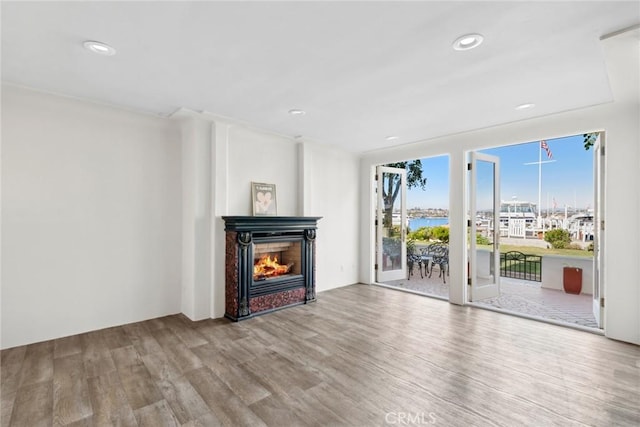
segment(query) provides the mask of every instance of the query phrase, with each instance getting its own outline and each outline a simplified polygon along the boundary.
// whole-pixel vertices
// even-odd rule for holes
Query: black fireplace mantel
[[[285,231],[301,231],[307,229],[317,229],[317,221],[323,217],[276,216],[223,216],[222,218],[225,222],[225,231],[239,231],[262,232]]]
[[[245,319],[289,306],[311,303],[316,300],[315,283],[315,244],[318,220],[322,217],[262,216],[222,216],[225,223],[225,317],[235,321]],[[285,276],[268,279],[254,277],[254,252],[258,246],[268,249],[271,245],[277,246],[289,242],[293,245],[294,253],[289,255],[295,260],[292,264],[297,266],[296,272]]]

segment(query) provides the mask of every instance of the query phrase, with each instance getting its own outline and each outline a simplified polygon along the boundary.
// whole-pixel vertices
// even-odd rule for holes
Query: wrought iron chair
[[[421,260],[424,265],[425,270],[423,274],[427,275],[430,273],[429,269],[429,265],[433,263],[433,258],[436,253],[440,251],[441,243],[433,243],[428,246],[420,250],[421,254]]]
[[[430,245],[431,251],[431,269],[428,277],[430,278],[433,272],[433,267],[437,264],[439,267],[439,277],[443,277],[443,282],[446,283],[446,277],[449,273],[449,249],[447,245],[441,244]]]
[[[418,268],[420,272],[422,278],[424,278],[422,271],[422,259],[421,255],[415,253],[415,247],[407,247],[407,265],[408,273],[407,280],[410,280],[410,278],[413,274],[414,267],[417,262]]]

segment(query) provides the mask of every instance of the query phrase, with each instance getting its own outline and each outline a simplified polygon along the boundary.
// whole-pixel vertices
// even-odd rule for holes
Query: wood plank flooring
[[[1,426],[8,426],[323,426],[441,425],[454,426],[585,426],[640,426],[640,348],[592,334],[467,307],[378,287],[354,285],[319,294],[317,303],[288,309],[239,323],[217,320],[191,322],[180,314],[1,351]]]

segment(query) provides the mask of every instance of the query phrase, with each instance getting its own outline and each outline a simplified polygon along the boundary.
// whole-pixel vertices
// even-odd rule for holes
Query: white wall
[[[180,137],[173,124],[167,120],[5,85],[2,94],[2,296],[2,328],[1,347],[5,348],[165,315],[180,311],[181,206]]]
[[[252,215],[251,196],[251,182],[264,182],[276,185],[277,209],[278,216],[294,216],[299,214],[299,174],[297,145],[292,139],[257,130],[206,115],[197,115],[202,120],[209,120],[213,129],[211,141],[214,155],[212,170],[213,187],[215,188],[211,220],[212,224],[212,240],[213,270],[212,279],[208,293],[200,292],[200,298],[210,297],[212,301],[210,317],[215,318],[223,317],[225,309],[225,237],[223,216],[243,216]]]
[[[250,181],[276,183],[277,191],[278,215],[291,216],[321,216],[318,226],[318,236],[316,242],[316,286],[318,292],[358,282],[357,265],[358,261],[359,211],[358,198],[359,186],[358,179],[359,161],[356,156],[342,150],[324,147],[310,142],[296,141],[288,138],[234,125],[229,128],[228,141],[228,215],[251,215]],[[215,318],[223,314],[223,307],[219,306]]]
[[[185,246],[183,252],[183,264],[187,274],[183,274],[182,290],[187,309],[195,301],[212,301],[209,315],[205,315],[203,310],[183,310],[193,321],[209,317],[217,318],[224,316],[225,257],[223,216],[239,216],[252,215],[250,182],[263,182],[276,184],[278,216],[322,216],[318,224],[316,278],[317,292],[358,282],[359,206],[358,202],[359,186],[358,180],[359,158],[344,151],[265,132],[207,114],[183,110],[174,117],[181,120],[183,144],[201,146],[211,144],[210,176],[213,193],[209,215],[211,237],[209,246],[194,247],[190,244]],[[198,260],[209,254],[212,258],[209,288],[200,287],[190,272],[197,269]],[[189,171],[183,171],[185,191],[201,202],[207,198],[199,189],[207,186],[196,184]],[[193,198],[189,196],[183,208],[183,226],[189,234],[193,229],[193,208],[189,206]],[[192,161],[182,162],[185,167],[197,161],[197,155]],[[205,125],[210,126],[211,132],[204,132]],[[197,162],[202,168],[206,162]]]
[[[564,267],[574,267],[582,269],[582,287],[581,294],[593,294],[593,258],[560,256],[558,255],[545,255],[542,259],[542,280],[541,287],[549,289],[564,290],[563,283],[563,275]]]
[[[353,155],[339,150],[331,149],[308,143],[300,145],[302,162],[304,188],[302,205],[304,216],[322,216],[319,225],[317,241],[317,290],[322,291],[358,282],[359,230],[360,221],[359,212],[359,187],[358,183],[359,159]]]
[[[228,215],[252,215],[250,182],[264,182],[276,185],[277,205],[277,212],[279,216],[295,216],[299,213],[298,202],[298,156],[297,143],[291,139],[234,125],[229,128],[228,155],[228,178],[229,182]]]
[[[182,154],[182,251],[181,312],[193,320],[200,320],[210,316],[212,300],[208,293],[211,286],[212,274],[212,225],[211,221],[213,189],[212,174],[212,129],[210,123],[186,114],[181,120]]]
[[[605,208],[604,261],[605,334],[611,338],[640,344],[640,288],[637,284],[640,273],[640,223],[637,216],[640,211],[640,78],[640,62],[638,44],[640,30],[607,40],[603,44],[615,102],[587,108],[419,142],[392,149],[382,150],[366,154],[361,161],[360,182],[363,193],[361,197],[360,280],[365,283],[372,283],[374,279],[373,262],[373,232],[371,220],[373,214],[371,172],[374,165],[391,162],[450,153],[450,223],[451,301],[460,304],[466,302],[466,288],[465,284],[466,246],[464,228],[466,221],[467,204],[464,196],[465,158],[468,151],[492,147],[560,137],[602,130],[606,131],[605,182],[604,204]]]

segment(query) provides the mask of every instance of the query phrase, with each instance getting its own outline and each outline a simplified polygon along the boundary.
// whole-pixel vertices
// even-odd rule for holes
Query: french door
[[[604,230],[603,225],[604,168],[604,151],[602,138],[603,134],[599,133],[594,146],[594,213],[593,234],[594,238],[593,245],[594,252],[593,269],[593,306],[592,308],[595,319],[599,328],[603,328],[603,308],[604,304],[603,285],[603,262],[602,255]]]
[[[407,271],[406,241],[407,227],[406,198],[406,169],[392,168],[378,165],[377,172],[377,198],[376,231],[377,242],[376,249],[376,282],[382,282],[398,280],[406,277]]]
[[[500,226],[500,191],[499,158],[478,152],[472,152],[470,157],[469,218],[469,273],[470,293],[469,298],[471,302],[499,296],[500,292],[500,253],[499,248]],[[483,231],[490,242],[489,250],[478,250],[476,237],[478,233],[477,223],[489,224]]]

